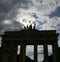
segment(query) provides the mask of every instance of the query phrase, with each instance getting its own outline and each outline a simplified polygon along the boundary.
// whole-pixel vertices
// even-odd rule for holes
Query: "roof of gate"
[[[15,31],[7,31],[4,33],[5,34],[1,36],[8,37],[57,37],[55,36],[59,34],[56,34],[56,30],[43,30],[41,31],[35,30],[31,29],[33,30],[27,30]]]
[[[8,39],[8,37],[12,38],[10,37],[14,38],[13,37],[17,38],[20,37],[18,38],[24,37],[28,38],[29,37],[37,37],[35,38],[42,37],[57,37],[58,35],[57,33],[56,35],[56,30],[44,30],[38,31],[40,30],[35,29],[35,25],[32,29],[32,25],[28,26],[30,27],[26,26],[28,27],[23,27],[25,28],[20,31],[5,31],[3,36],[2,34],[2,37],[7,37]]]

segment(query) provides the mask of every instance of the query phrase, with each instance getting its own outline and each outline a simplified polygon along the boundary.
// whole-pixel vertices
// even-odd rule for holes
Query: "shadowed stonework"
[[[31,59],[27,56],[25,56],[25,62],[33,62],[35,61]],[[17,62],[20,62],[20,55],[17,55]]]
[[[45,31],[47,30],[40,31],[36,30],[34,26],[34,29],[32,29],[31,25],[30,27],[26,29],[26,27],[24,30],[18,31],[7,31],[3,34],[5,35],[1,35],[2,39],[2,45],[0,49],[0,62],[30,62],[28,61],[33,62],[33,60],[32,60],[26,56],[26,45],[34,45],[34,62],[37,62],[37,45],[43,45],[44,47],[44,62],[48,62],[48,50],[47,45],[52,45],[53,51],[53,62],[57,62],[57,58],[58,54],[57,55],[58,50],[57,52],[58,45],[57,40],[58,42],[57,38],[58,34],[57,35],[55,30],[51,30]],[[22,46],[20,48],[20,54],[18,57],[17,53],[17,49],[18,45]],[[17,57],[19,58],[21,59],[17,59]]]
[[[57,52],[58,52],[57,55],[57,62],[60,62],[60,47],[58,47]],[[53,59],[53,54],[49,56],[48,57],[48,62],[54,62]],[[44,60],[42,61],[44,62]]]

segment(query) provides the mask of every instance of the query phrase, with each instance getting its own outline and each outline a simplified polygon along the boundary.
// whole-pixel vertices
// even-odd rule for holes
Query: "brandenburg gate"
[[[52,45],[53,55],[53,61],[56,62],[57,62],[57,54],[58,42],[57,44],[58,38],[57,40],[58,33],[57,35],[55,30],[47,30],[39,31],[35,29],[31,29],[31,26],[30,28],[19,31],[8,31],[4,32],[4,35],[1,35],[2,39],[2,45],[0,49],[0,62],[17,62],[17,49],[18,45],[22,46],[20,48],[20,61],[18,62],[25,62],[26,50],[26,45],[34,45],[34,62],[37,62],[37,45],[43,45],[44,49],[44,62],[49,62],[47,61],[48,57],[48,50],[47,45]]]

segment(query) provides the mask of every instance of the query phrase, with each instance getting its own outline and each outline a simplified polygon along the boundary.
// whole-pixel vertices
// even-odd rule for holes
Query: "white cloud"
[[[37,2],[37,0],[32,0],[33,3],[33,6],[32,5],[33,9],[32,10],[34,9],[34,10],[37,10],[38,14],[40,14],[40,15],[45,15],[51,13],[51,11],[54,11],[55,9],[60,6],[59,4],[60,4],[59,2],[60,2],[60,0],[42,0],[42,3],[41,2],[39,3],[39,1]],[[31,7],[30,8],[31,8]],[[35,8],[35,9],[34,8]]]
[[[12,24],[12,21],[8,20],[4,20],[3,24]]]
[[[45,29],[50,30],[59,30],[59,28],[58,24],[60,24],[60,17],[55,17],[51,18],[48,18],[44,19],[47,20],[47,23],[42,26],[43,31],[44,29],[47,30]]]

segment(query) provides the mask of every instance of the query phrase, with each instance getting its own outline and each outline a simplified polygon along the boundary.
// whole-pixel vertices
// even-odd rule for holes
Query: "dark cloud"
[[[18,7],[21,8],[28,8],[28,3],[31,1],[27,0],[0,0],[0,21],[2,16],[3,17],[4,15],[6,18],[7,13],[9,13],[9,11],[15,8],[15,11]],[[3,16],[2,15],[3,13]],[[3,18],[3,19],[4,19],[5,18]]]
[[[30,8],[28,7],[29,5],[28,4],[32,1],[28,0],[0,0],[0,31],[4,30],[17,29],[18,31],[17,27],[19,27],[20,30],[22,25],[20,24],[22,23],[19,23],[15,21],[14,21],[17,14],[17,10],[21,8],[26,9]],[[8,20],[6,19],[13,21],[12,25],[10,25],[4,24],[3,26],[2,21],[3,23],[5,19]],[[13,27],[13,28],[12,29],[12,27]]]
[[[54,12],[50,12],[52,13],[48,15],[50,18],[55,17],[60,17],[60,7],[57,7],[55,11]]]
[[[4,28],[3,23],[2,25],[0,22],[0,33]]]
[[[20,31],[21,30],[23,25],[15,21],[13,21],[12,24],[6,24],[0,23],[0,32],[4,31],[2,30],[7,31],[13,31],[11,30],[16,31]]]
[[[18,6],[22,7],[22,3],[23,5],[24,6],[29,6],[27,4],[31,1],[28,0],[0,0],[0,12],[7,12],[11,9]]]

